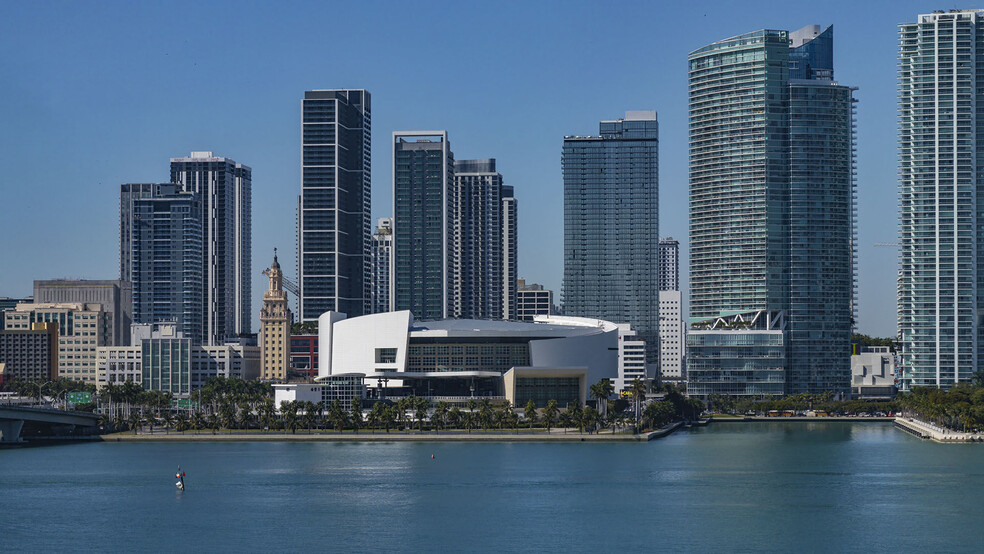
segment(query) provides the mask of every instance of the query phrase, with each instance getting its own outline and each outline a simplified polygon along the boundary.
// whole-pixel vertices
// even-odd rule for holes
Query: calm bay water
[[[4,551],[558,551],[663,550],[678,551],[981,551],[981,525],[984,515],[984,445],[943,445],[922,441],[882,423],[720,423],[646,444],[380,443],[126,443],[84,444],[0,451],[0,543]],[[187,492],[176,492],[173,475],[179,463],[187,473]]]

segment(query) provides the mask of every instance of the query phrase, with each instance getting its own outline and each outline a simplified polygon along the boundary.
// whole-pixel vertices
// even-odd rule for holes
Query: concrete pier
[[[984,436],[978,433],[971,433],[955,431],[910,418],[899,417],[895,419],[895,425],[899,428],[921,438],[927,439],[942,443],[953,443],[984,442]]]

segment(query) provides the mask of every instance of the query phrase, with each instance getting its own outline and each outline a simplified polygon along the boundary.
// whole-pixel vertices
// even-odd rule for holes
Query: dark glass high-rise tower
[[[631,325],[647,343],[647,361],[654,362],[658,359],[658,127],[656,111],[629,111],[625,118],[600,122],[600,136],[569,136],[564,138],[562,160],[564,183],[564,258],[563,307],[565,315],[593,317]]]
[[[512,196],[512,187],[503,186],[503,176],[496,170],[495,159],[456,160],[454,177],[455,205],[453,237],[456,251],[460,253],[453,277],[455,288],[455,302],[452,316],[479,319],[501,319],[508,315],[502,311],[515,303],[515,283],[509,291],[504,272],[511,271],[515,282],[515,245],[508,242],[510,238],[515,242],[515,223],[514,218],[515,200]],[[506,294],[511,294],[512,302],[507,299]]]
[[[316,321],[321,314],[330,310],[346,313],[350,318],[371,312],[371,221],[371,114],[370,94],[364,90],[316,90],[306,92],[302,104],[302,141],[301,192],[298,209],[298,272],[300,288],[299,316],[302,321]]]
[[[659,282],[658,286],[660,291],[680,291],[679,266],[679,242],[671,237],[667,237],[659,240]]]
[[[503,265],[502,276],[503,280],[502,315],[503,319],[512,320],[518,319],[518,203],[515,197],[513,186],[503,185],[502,190],[502,245]]]
[[[431,320],[447,318],[452,314],[455,301],[455,277],[458,257],[454,247],[455,195],[453,190],[454,176],[454,162],[446,131],[412,131],[393,133],[393,228],[394,238],[391,294],[393,301],[392,311],[409,310],[420,320]]]
[[[200,202],[202,233],[202,258],[204,265],[202,270],[204,318],[202,324],[203,340],[209,344],[220,344],[228,338],[251,333],[251,283],[252,279],[251,262],[251,168],[228,158],[214,156],[212,152],[192,152],[189,157],[170,158],[170,181],[179,184],[182,190],[196,193]]]
[[[203,339],[203,261],[201,209],[200,197],[195,193],[182,191],[180,186],[173,184],[124,184],[121,188],[121,237],[127,246],[121,250],[121,266],[125,275],[132,280],[133,323],[155,323],[172,320],[185,337],[198,341]]]

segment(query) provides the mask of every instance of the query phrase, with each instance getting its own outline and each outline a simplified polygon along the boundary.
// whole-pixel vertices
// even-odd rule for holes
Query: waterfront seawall
[[[894,419],[895,424],[897,428],[921,438],[932,440],[941,443],[955,443],[984,442],[984,436],[977,433],[973,433],[961,432],[939,427],[925,422],[909,418],[898,417]]]
[[[525,433],[446,432],[440,433],[427,432],[421,433],[391,432],[363,433],[249,433],[222,432],[214,433],[141,433],[135,434],[127,432],[102,435],[102,441],[107,442],[646,442],[667,436],[681,427],[683,422],[676,422],[659,430],[638,434],[616,433],[580,433],[576,431],[560,431]]]

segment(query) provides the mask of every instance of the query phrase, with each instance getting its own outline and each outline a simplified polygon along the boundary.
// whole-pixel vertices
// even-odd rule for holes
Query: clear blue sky
[[[118,184],[168,180],[168,158],[206,149],[253,167],[254,326],[266,283],[259,271],[268,266],[275,245],[290,276],[294,277],[296,196],[299,191],[299,109],[304,90],[320,88],[366,88],[373,94],[373,217],[390,215],[390,133],[398,129],[447,129],[456,158],[493,157],[520,201],[520,276],[560,292],[563,260],[561,149],[564,134],[597,134],[599,120],[617,118],[629,109],[657,109],[660,123],[660,235],[687,241],[687,53],[707,43],[761,28],[794,30],[808,24],[835,25],[835,78],[858,88],[858,176],[860,227],[860,331],[878,335],[895,335],[895,250],[871,245],[896,240],[896,73],[897,24],[944,6],[922,2],[447,2],[7,2],[0,23],[0,184],[3,230],[0,296],[30,295],[34,278],[118,278]]]

